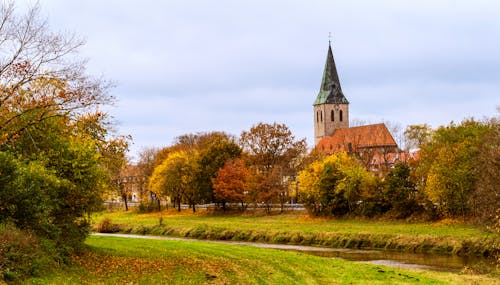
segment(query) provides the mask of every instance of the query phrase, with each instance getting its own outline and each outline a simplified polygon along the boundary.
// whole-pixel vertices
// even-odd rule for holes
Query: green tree
[[[442,216],[454,218],[459,217],[465,218],[470,212],[470,206],[468,202],[476,184],[479,171],[476,162],[480,153],[479,146],[484,136],[488,132],[489,126],[473,120],[465,120],[459,125],[452,123],[448,126],[439,128],[434,132],[430,141],[421,147],[421,160],[418,167],[418,173],[424,183],[421,186],[428,199],[436,205],[438,211]]]
[[[3,1],[0,5],[0,75],[0,151],[6,155],[2,171],[9,174],[2,177],[3,186],[0,192],[0,212],[1,222],[12,221],[17,227],[28,228],[38,235],[54,240],[62,251],[80,246],[89,230],[88,214],[100,204],[102,194],[110,178],[107,168],[105,146],[119,138],[108,132],[110,128],[104,114],[98,111],[99,106],[109,103],[114,99],[107,92],[109,84],[85,74],[85,62],[75,56],[83,42],[74,37],[52,32],[39,15],[39,8],[35,6],[24,15],[17,16],[13,5]]]
[[[206,145],[206,146],[199,150],[198,162],[199,166],[199,171],[197,174],[197,186],[200,192],[200,197],[203,201],[210,202],[220,202],[214,194],[212,179],[216,177],[218,172],[229,160],[241,157],[242,149],[228,136],[219,136]]]
[[[390,204],[393,214],[398,218],[404,218],[413,214],[418,208],[416,189],[415,184],[411,181],[410,172],[410,166],[406,163],[397,163],[394,168],[395,169],[390,170],[386,178],[385,184],[384,195],[385,200]]]
[[[336,215],[353,214],[358,210],[358,206],[371,190],[373,183],[373,179],[369,172],[354,158],[343,152],[340,152],[323,158],[314,162],[300,172],[298,178],[301,196],[302,201],[309,212],[315,215],[323,214],[328,215],[332,214]]]

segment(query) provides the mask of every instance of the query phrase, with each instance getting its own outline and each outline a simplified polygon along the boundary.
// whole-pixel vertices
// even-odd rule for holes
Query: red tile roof
[[[334,131],[331,137],[324,138],[315,146],[322,151],[328,153],[334,153],[339,151],[356,152],[363,148],[398,147],[394,139],[383,122],[379,124],[367,125],[363,126],[339,129]]]

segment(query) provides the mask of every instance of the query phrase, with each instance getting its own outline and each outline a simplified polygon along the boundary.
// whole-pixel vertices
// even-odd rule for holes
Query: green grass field
[[[312,218],[303,213],[274,215],[253,216],[235,215],[216,215],[192,214],[188,209],[179,214],[173,210],[162,212],[163,224],[175,228],[193,228],[208,225],[215,228],[222,228],[232,230],[264,230],[319,233],[320,232],[395,234],[448,236],[461,237],[486,237],[492,235],[474,226],[454,223],[450,224],[445,222],[432,224],[428,223],[409,223],[393,221],[353,220]],[[160,213],[138,214],[130,210],[129,212],[100,212],[93,215],[95,223],[99,223],[103,218],[108,217],[115,223],[133,226],[149,226],[158,225]]]
[[[412,252],[451,254],[474,256],[500,256],[500,234],[489,233],[480,228],[451,221],[442,221],[438,223],[410,223],[398,221],[354,220],[317,218],[312,218],[304,213],[296,213],[276,215],[212,215],[203,213],[193,214],[188,210],[178,213],[171,209],[160,213],[138,214],[134,212],[102,212],[93,215],[96,226],[107,217],[114,223],[120,225],[120,232],[125,233],[176,236],[203,239],[212,239],[308,245],[315,245],[346,248],[360,248],[387,249]],[[162,222],[160,226],[160,217]]]
[[[42,278],[33,278],[25,281],[24,284],[498,284],[499,280],[484,276],[418,271],[401,270],[384,267],[315,256],[298,253],[244,246],[216,244],[204,242],[135,239],[114,237],[90,236],[87,241],[91,251],[73,258],[75,265],[64,270],[60,270]]]

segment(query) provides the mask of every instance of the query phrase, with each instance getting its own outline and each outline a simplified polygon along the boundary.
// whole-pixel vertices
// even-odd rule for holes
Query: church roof
[[[329,153],[333,153],[341,151],[351,152],[352,151],[356,152],[363,148],[398,147],[397,144],[384,123],[347,128],[338,129],[333,132],[332,136],[323,138],[317,145],[318,148],[323,151]]]
[[[319,93],[313,105],[326,104],[349,104],[342,91],[332,51],[330,44],[329,46],[320,89]]]

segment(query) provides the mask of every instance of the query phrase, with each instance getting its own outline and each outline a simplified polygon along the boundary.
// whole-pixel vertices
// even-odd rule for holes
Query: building
[[[342,91],[330,43],[328,52],[319,93],[313,105],[314,111],[314,122],[315,144],[317,145],[321,139],[331,136],[335,130],[349,127],[349,103]]]
[[[330,154],[342,151],[356,155],[361,159],[368,169],[375,171],[391,168],[397,161],[406,156],[402,154],[396,142],[384,123],[361,126],[349,127],[349,102],[343,93],[341,86],[332,51],[331,44],[329,44],[320,90],[313,105],[314,115],[314,124],[315,142],[316,148],[325,153]]]

